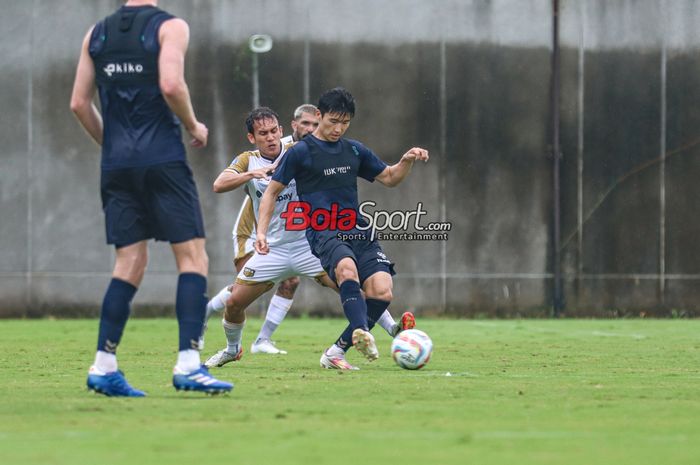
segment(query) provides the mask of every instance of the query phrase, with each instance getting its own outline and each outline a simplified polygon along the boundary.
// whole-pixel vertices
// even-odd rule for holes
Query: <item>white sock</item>
[[[330,348],[326,350],[326,354],[329,355],[334,356],[332,355],[339,356],[344,356],[346,352],[345,351],[345,350],[340,347],[336,344],[333,344]]]
[[[262,339],[271,339],[271,336],[284,319],[292,305],[293,300],[282,297],[278,295],[274,295],[271,300],[268,307],[265,321],[257,337],[257,340]]]
[[[396,331],[396,326],[397,326],[395,321],[391,315],[388,310],[385,310],[377,322],[390,336],[394,336]]]
[[[222,318],[222,323],[227,341],[227,347],[226,351],[235,355],[238,351],[241,343],[243,329],[245,326],[245,320],[239,324],[235,323],[231,323]]]
[[[109,353],[104,351],[97,351],[96,353],[95,360],[93,365],[95,369],[102,373],[108,373],[117,371],[118,367],[116,356],[116,354]]]
[[[220,313],[225,309],[227,301],[231,294],[229,290],[230,286],[226,286],[215,295],[207,304],[205,314],[204,322],[202,330],[202,334],[199,339],[199,349],[201,352],[204,348],[204,336],[208,328],[208,322],[213,313]]]
[[[228,285],[221,290],[207,303],[205,321],[205,325],[212,313],[217,312],[222,312],[225,308],[226,304],[225,303],[231,295]]]
[[[177,360],[176,369],[182,372],[189,373],[199,369],[201,364],[200,355],[199,351],[191,349],[179,351]]]

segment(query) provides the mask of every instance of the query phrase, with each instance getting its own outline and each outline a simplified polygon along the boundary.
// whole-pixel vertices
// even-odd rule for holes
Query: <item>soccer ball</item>
[[[412,370],[420,369],[428,363],[432,352],[433,344],[430,338],[425,332],[415,329],[411,329],[400,332],[394,339],[391,346],[392,356],[395,362],[402,368]]]

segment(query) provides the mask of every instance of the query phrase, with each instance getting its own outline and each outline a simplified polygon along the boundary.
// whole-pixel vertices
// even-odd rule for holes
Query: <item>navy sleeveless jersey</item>
[[[322,141],[312,135],[308,135],[288,150],[272,178],[286,185],[294,178],[296,182],[297,192],[301,201],[308,202],[313,210],[321,208],[329,210],[333,204],[337,204],[339,209],[350,208],[358,211],[357,177],[361,177],[371,182],[388,166],[369,149],[357,141],[342,138],[336,143]]]
[[[107,170],[145,166],[186,159],[186,154],[182,139],[179,120],[170,109],[162,96],[159,85],[158,58],[160,47],[157,33],[163,22],[175,17],[153,6],[131,7],[124,6],[95,25],[89,42],[89,51],[94,63],[96,80],[100,99],[104,128],[102,152],[102,169]]]

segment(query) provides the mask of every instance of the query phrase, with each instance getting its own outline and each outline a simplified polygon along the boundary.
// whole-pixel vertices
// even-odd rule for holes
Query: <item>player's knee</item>
[[[145,273],[148,262],[148,254],[132,253],[130,254],[122,254],[118,255],[113,271],[113,276],[130,283],[138,287]]]
[[[199,269],[201,270],[201,274],[206,275],[209,267],[209,260],[208,255],[205,250],[199,259]]]
[[[203,247],[201,248],[196,248],[190,259],[192,267],[197,270],[202,274],[206,274],[209,266],[209,259],[206,251]]]
[[[382,300],[388,302],[392,302],[393,296],[392,289],[390,287],[375,289],[372,296],[367,296],[378,300]]]
[[[173,245],[173,249],[175,253],[177,265],[180,273],[184,273],[189,272],[201,274],[206,276],[208,271],[209,261],[208,256],[206,252],[204,239],[195,239],[186,242]]]
[[[129,274],[136,276],[140,276],[142,278],[146,270],[148,263],[148,259],[147,255],[136,255],[138,256],[129,257],[128,264]]]
[[[289,299],[293,298],[295,292],[298,287],[301,279],[297,277],[293,277],[281,282],[278,287],[277,294],[282,297]]]
[[[359,281],[358,274],[353,262],[341,261],[336,268],[336,278],[337,282],[341,283],[345,281],[350,280]]]

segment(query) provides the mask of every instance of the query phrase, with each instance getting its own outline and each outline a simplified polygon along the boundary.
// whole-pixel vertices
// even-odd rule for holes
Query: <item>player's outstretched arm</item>
[[[256,236],[255,249],[259,254],[264,255],[269,252],[269,247],[266,239],[268,227],[272,217],[277,196],[284,189],[285,185],[275,180],[271,180],[262,197],[258,212],[258,221],[256,229]]]
[[[95,93],[95,80],[94,65],[88,50],[88,45],[92,32],[92,27],[86,35],[83,41],[71,98],[70,107],[78,119],[81,124],[92,138],[100,145],[102,145],[103,135],[103,122],[100,114],[93,102],[93,98]]]
[[[213,191],[216,193],[222,193],[231,191],[243,185],[252,179],[263,179],[271,174],[269,167],[264,167],[258,169],[239,173],[229,169],[222,171],[213,183]]]
[[[389,187],[395,187],[403,181],[410,172],[413,165],[416,160],[427,162],[429,159],[429,154],[427,150],[417,147],[413,147],[404,154],[399,162],[384,169],[375,179],[381,183]]]

